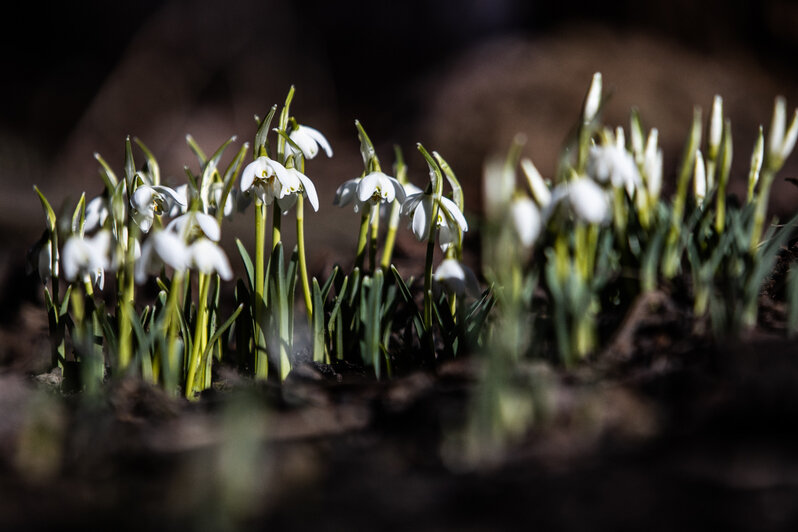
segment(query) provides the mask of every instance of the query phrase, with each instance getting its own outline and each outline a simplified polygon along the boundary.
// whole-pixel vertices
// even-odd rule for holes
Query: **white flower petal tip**
[[[468,230],[468,224],[462,213],[454,202],[448,198],[442,197],[438,203],[436,227],[439,229],[438,234],[439,243],[444,251],[451,245],[461,242],[462,233]],[[410,228],[418,240],[423,241],[428,239],[433,208],[432,196],[424,193],[419,193],[407,197],[403,203],[401,212],[403,216],[410,219]]]

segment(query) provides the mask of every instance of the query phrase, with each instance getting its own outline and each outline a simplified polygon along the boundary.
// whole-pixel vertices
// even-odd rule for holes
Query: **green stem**
[[[309,283],[306,260],[304,232],[304,199],[301,195],[297,200],[296,217],[297,244],[299,268],[309,324],[312,329],[313,305],[312,296]]]
[[[432,275],[435,240],[437,231],[437,227],[430,232],[430,237],[427,244],[424,275],[424,328],[428,335],[431,331],[432,327],[432,296],[431,292],[432,284]],[[433,221],[437,213],[433,212]]]
[[[272,250],[274,250],[279,242],[281,242],[281,225],[282,213],[280,208],[276,201],[272,203],[273,215],[273,220],[272,243]]]
[[[369,216],[370,209],[367,209],[361,217],[361,222],[359,236],[357,246],[357,252],[355,266],[362,271],[364,263],[367,240],[368,236]]]
[[[771,185],[775,176],[775,172],[768,168],[763,170],[760,179],[759,189],[755,198],[756,203],[755,207],[753,223],[750,239],[750,253],[754,256],[759,245],[764,225],[770,192]]]
[[[374,211],[370,225],[371,225],[371,231],[369,251],[369,263],[373,274],[377,267],[376,262],[379,228],[379,210],[380,206],[379,204],[372,207]]]
[[[265,334],[261,327],[263,320],[263,311],[265,307],[264,294],[265,234],[267,206],[261,200],[256,200],[255,239],[255,278],[254,285],[255,299],[253,303],[255,354],[254,368],[256,378],[263,379],[268,378],[268,360],[266,348]]]
[[[188,367],[188,374],[186,379],[185,394],[186,398],[193,399],[194,395],[194,385],[197,371],[201,362],[200,355],[204,351],[203,330],[206,324],[207,314],[207,302],[209,283],[206,275],[199,274],[199,295],[197,315],[195,324],[194,343]]]
[[[128,235],[123,276],[122,300],[119,306],[119,368],[123,371],[128,367],[132,359],[132,327],[128,313],[128,307],[127,303],[130,303],[130,308],[134,308],[134,264],[135,260],[136,228],[135,224],[130,224],[128,231]]]
[[[164,332],[167,337],[167,350],[166,355],[162,361],[162,365],[164,369],[164,382],[168,387],[167,391],[173,393],[172,384],[174,380],[173,376],[177,370],[177,356],[176,349],[177,333],[179,326],[179,320],[181,287],[183,283],[183,271],[175,271],[171,283],[166,306],[167,318]]]

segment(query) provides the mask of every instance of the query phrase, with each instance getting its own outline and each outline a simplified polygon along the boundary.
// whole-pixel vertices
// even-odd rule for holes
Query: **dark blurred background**
[[[33,241],[43,229],[43,218],[31,185],[38,184],[56,205],[74,203],[83,189],[92,197],[102,189],[93,152],[98,151],[116,168],[121,168],[125,135],[139,136],[157,155],[168,183],[183,183],[183,165],[198,166],[184,141],[190,132],[208,152],[235,134],[241,143],[254,135],[253,114],[264,115],[272,104],[282,102],[291,83],[298,89],[292,110],[300,121],[324,131],[336,151],[332,161],[321,157],[309,163],[308,174],[317,181],[323,209],[308,220],[310,237],[319,247],[354,246],[355,215],[330,206],[337,184],[360,173],[361,167],[353,121],[360,118],[377,145],[385,166],[393,162],[392,144],[401,145],[411,165],[411,178],[421,185],[427,174],[414,146],[419,141],[444,155],[468,187],[467,208],[478,211],[478,183],[484,158],[505,151],[514,133],[524,132],[529,140],[524,150],[547,176],[553,172],[557,149],[574,121],[593,72],[600,70],[613,97],[605,113],[607,123],[627,125],[630,106],[639,106],[646,125],[660,127],[667,176],[673,172],[695,103],[709,111],[714,93],[722,94],[733,125],[737,170],[747,165],[757,125],[769,123],[773,97],[783,93],[792,109],[798,102],[798,75],[793,61],[798,49],[798,6],[782,0],[740,1],[563,2],[512,0],[457,0],[386,2],[359,0],[295,2],[149,0],[136,2],[61,2],[45,8],[33,2],[21,3],[1,34],[4,74],[0,89],[0,219],[2,250],[16,255]],[[774,212],[794,211],[797,196],[792,186],[781,181],[777,185]],[[234,222],[243,238],[250,238],[248,215]],[[781,176],[796,173],[792,161]],[[741,191],[742,176],[734,184]]]

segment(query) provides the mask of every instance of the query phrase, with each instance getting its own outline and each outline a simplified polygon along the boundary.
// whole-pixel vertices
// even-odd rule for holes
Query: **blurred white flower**
[[[180,236],[184,242],[192,241],[203,234],[208,238],[214,241],[219,241],[221,236],[219,224],[213,216],[200,212],[194,211],[190,211],[174,219],[167,225],[166,230],[173,232]]]
[[[302,186],[298,178],[281,164],[265,156],[261,156],[245,167],[241,177],[240,186],[241,191],[253,194],[261,200],[264,204],[269,205],[275,200],[289,194],[289,190],[297,190]]]
[[[521,167],[524,174],[527,179],[529,187],[534,198],[538,205],[542,208],[547,207],[551,200],[551,193],[543,178],[530,159],[525,158],[521,160]]]
[[[175,192],[181,200],[181,201],[174,204],[168,213],[168,216],[175,217],[187,212],[189,201],[189,184],[184,184],[174,188]]]
[[[223,280],[230,280],[233,276],[230,264],[223,250],[215,243],[205,238],[200,238],[187,247],[187,259],[189,267],[195,268],[200,272],[205,274],[218,273]]]
[[[631,196],[635,189],[641,182],[638,170],[632,154],[623,147],[613,144],[600,146],[592,146],[589,151],[587,165],[587,174],[599,183],[605,184],[609,182],[614,187],[624,187]]]
[[[583,112],[583,122],[588,123],[594,119],[598,112],[601,103],[602,83],[602,76],[600,72],[596,72],[593,76],[592,80],[585,102]]]
[[[317,155],[320,147],[323,149],[328,157],[333,157],[333,152],[331,146],[323,134],[317,130],[311,127],[303,125],[299,125],[290,133],[289,137],[300,149],[305,159],[312,159]],[[286,143],[286,149],[291,151],[296,155],[296,149],[288,143]]]
[[[104,273],[110,266],[111,234],[107,229],[99,232],[93,237],[84,238],[74,234],[68,238],[64,245],[61,256],[62,267],[65,279],[70,282],[80,279],[86,282],[90,281],[102,289],[104,284]]]
[[[144,233],[148,232],[151,227],[155,215],[160,215],[170,212],[175,204],[186,203],[176,191],[168,187],[159,185],[155,186],[145,185],[141,185],[134,192],[130,200],[131,205],[134,210],[134,221]]]
[[[663,156],[662,151],[658,146],[658,129],[652,128],[649,133],[645,149],[643,161],[643,173],[645,177],[648,194],[651,199],[657,199],[660,195],[662,183],[663,163]]]
[[[438,204],[436,225],[439,230],[438,237],[441,248],[446,251],[451,245],[461,241],[463,232],[468,230],[467,221],[455,203],[446,197],[441,197]],[[406,198],[402,206],[402,215],[410,219],[410,227],[413,233],[420,242],[428,239],[433,208],[433,200],[432,195],[424,193],[417,193]]]
[[[440,285],[449,295],[453,294],[462,297],[468,295],[477,298],[480,294],[481,290],[476,276],[472,270],[455,259],[445,259],[438,267],[433,276],[434,281]]]
[[[136,282],[140,284],[146,281],[149,275],[154,275],[158,273],[163,265],[171,266],[175,271],[185,271],[189,265],[189,257],[184,239],[173,231],[161,230],[151,234],[142,247],[141,258],[136,261],[134,274]]]
[[[510,206],[513,225],[516,234],[523,248],[528,249],[532,247],[540,234],[542,227],[542,219],[540,211],[534,201],[527,197],[522,196],[513,199]]]
[[[696,151],[695,157],[694,174],[693,173],[694,180],[693,182],[694,186],[693,190],[696,201],[700,206],[702,204],[707,192],[707,182],[705,164],[701,150],[700,149]]]
[[[562,183],[555,188],[552,194],[552,202],[546,210],[544,219],[549,219],[558,205],[562,203],[566,205],[570,212],[579,220],[587,223],[602,224],[609,221],[611,213],[608,192],[591,179],[587,177],[581,177],[568,182]]]
[[[93,199],[86,205],[85,212],[84,225],[83,230],[86,232],[91,232],[103,226],[110,214],[107,201],[103,196],[98,196]]]

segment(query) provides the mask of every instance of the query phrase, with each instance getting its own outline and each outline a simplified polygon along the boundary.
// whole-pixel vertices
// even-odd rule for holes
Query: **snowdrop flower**
[[[531,248],[538,237],[542,229],[542,219],[540,211],[534,201],[527,197],[521,197],[513,198],[510,208],[513,227],[522,247],[527,250]]]
[[[61,260],[65,279],[70,282],[80,279],[86,282],[91,281],[102,290],[104,283],[104,271],[110,267],[111,233],[106,230],[102,230],[93,237],[85,238],[73,234],[64,245]]]
[[[521,162],[521,168],[528,181],[529,187],[536,202],[542,208],[546,208],[551,201],[551,193],[548,187],[539,172],[530,159],[524,158]]]
[[[462,233],[468,230],[467,221],[455,203],[446,197],[441,197],[438,205],[436,226],[439,230],[438,237],[441,248],[445,251],[453,244],[460,241],[462,237]],[[418,193],[406,198],[402,206],[402,214],[410,219],[410,227],[413,233],[420,242],[429,239],[430,221],[433,209],[433,196],[425,193]]]
[[[134,220],[143,232],[148,232],[151,227],[155,215],[160,215],[170,212],[174,204],[186,203],[184,201],[176,191],[168,187],[159,185],[154,186],[146,185],[141,185],[134,192],[130,200],[131,205],[134,209]]]
[[[261,156],[245,167],[241,177],[240,186],[241,191],[252,193],[267,205],[271,204],[275,198],[281,198],[289,193],[288,190],[299,190],[301,183],[295,174],[291,173],[281,164],[265,156]]]
[[[658,129],[652,128],[649,133],[645,149],[643,161],[643,172],[645,177],[646,187],[650,198],[655,199],[659,197],[661,191],[663,166],[663,156],[662,151],[658,146]]]
[[[602,89],[602,76],[600,72],[596,72],[593,76],[592,80],[585,102],[583,112],[583,122],[588,123],[594,119],[598,112],[600,105]]]
[[[91,232],[104,225],[110,213],[106,199],[102,196],[98,196],[91,200],[85,207],[84,231]]]
[[[791,153],[795,145],[798,138],[798,109],[796,109],[792,120],[788,129],[786,127],[786,102],[784,98],[780,96],[775,101],[774,109],[768,141],[768,154],[776,168],[780,168],[784,161]]]
[[[26,266],[26,274],[30,274],[35,270],[37,271],[40,281],[45,285],[49,282],[53,275],[58,275],[59,269],[59,261],[56,249],[56,255],[55,262],[53,262],[53,249],[52,242],[46,232],[33,246],[28,252]]]
[[[397,199],[401,204],[405,199],[405,192],[403,187],[398,180],[379,171],[374,171],[363,177],[357,184],[357,198],[361,204],[371,203],[373,205],[380,203],[390,204]]]
[[[707,192],[707,181],[704,159],[700,149],[696,151],[694,170],[694,195],[697,202],[700,206],[702,204]]]
[[[287,168],[286,170],[293,178],[289,181],[283,184],[280,194],[277,198],[278,205],[285,214],[296,202],[300,194],[302,194],[307,197],[313,209],[317,212],[319,206],[317,193],[315,187],[310,179],[304,174],[300,172],[295,168]]]
[[[223,250],[215,243],[205,238],[199,238],[186,249],[188,266],[194,268],[204,274],[218,273],[223,280],[230,280],[233,276],[230,264]]]
[[[354,212],[358,213],[363,204],[358,199],[357,194],[358,184],[362,178],[355,178],[347,181],[340,185],[337,190],[333,201],[333,205],[343,207],[350,203],[354,203]]]
[[[433,276],[434,281],[440,286],[449,294],[453,294],[462,297],[466,295],[477,297],[481,294],[479,283],[473,271],[455,259],[444,259],[436,270]]]
[[[189,193],[188,184],[184,184],[173,189],[181,201],[174,204],[168,213],[168,217],[175,217],[186,213],[189,201]]]
[[[220,237],[220,228],[218,223],[213,216],[201,212],[191,211],[174,219],[167,225],[166,230],[174,233],[178,235],[185,241],[190,241],[204,234],[208,238],[214,241],[219,241]]]
[[[630,196],[640,183],[640,178],[636,164],[632,155],[623,146],[613,145],[605,145],[603,146],[592,146],[589,151],[587,165],[587,173],[599,183],[605,184],[609,182],[613,187],[625,187]]]
[[[552,215],[558,204],[564,203],[576,218],[581,221],[592,224],[601,224],[608,221],[611,213],[610,208],[610,203],[607,191],[590,178],[586,177],[581,177],[574,180],[558,185],[552,193],[552,201],[544,216],[546,220]]]
[[[333,153],[331,146],[323,134],[317,130],[311,127],[303,125],[299,125],[290,133],[289,138],[299,147],[304,158],[309,160],[315,157],[318,153],[320,146],[325,152],[328,157],[332,157]],[[297,155],[299,154],[295,148],[286,142],[286,149]]]
[[[185,271],[189,265],[189,257],[184,239],[174,232],[167,230],[155,231],[147,240],[142,247],[140,259],[136,261],[134,274],[136,282],[140,284],[146,281],[149,275],[156,275],[163,265],[171,266],[175,271]]]

